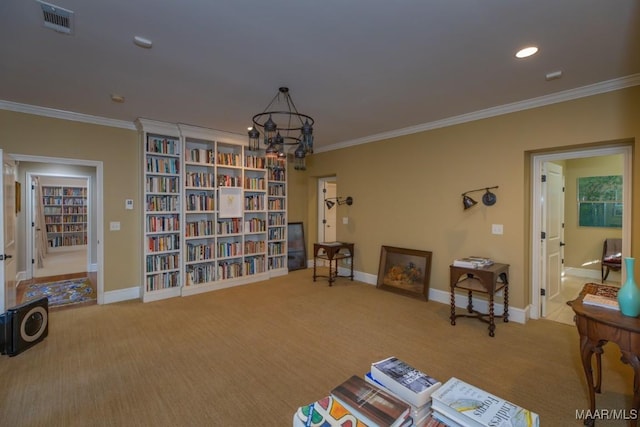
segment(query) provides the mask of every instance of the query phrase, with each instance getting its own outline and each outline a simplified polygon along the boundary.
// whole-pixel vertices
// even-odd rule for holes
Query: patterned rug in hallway
[[[45,296],[48,298],[49,307],[55,307],[66,306],[96,300],[96,293],[87,277],[82,278],[71,279],[53,282],[33,284],[29,285],[25,291],[24,301],[36,299]]]

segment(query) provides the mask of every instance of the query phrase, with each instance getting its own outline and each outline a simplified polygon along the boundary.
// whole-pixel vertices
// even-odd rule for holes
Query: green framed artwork
[[[610,175],[608,176],[595,176],[578,178],[578,208],[579,226],[590,227],[601,227],[622,228],[623,199],[622,194],[623,186],[621,175]]]

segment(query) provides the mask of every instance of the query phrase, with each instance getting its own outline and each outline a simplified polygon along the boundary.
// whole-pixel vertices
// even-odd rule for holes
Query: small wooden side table
[[[576,299],[567,303],[571,306],[575,314],[575,320],[580,339],[580,346],[581,358],[588,388],[591,414],[595,414],[595,393],[601,393],[602,375],[602,365],[601,360],[604,345],[610,341],[616,343],[622,352],[621,362],[631,365],[634,371],[632,409],[636,412],[630,412],[630,415],[636,413],[635,417],[630,416],[628,421],[629,426],[637,426],[640,412],[640,319],[622,315],[619,311],[612,309],[583,304],[584,296],[589,293],[598,294],[603,291],[607,294],[611,286],[587,283]],[[592,362],[594,353],[596,357],[596,380],[594,381]],[[585,425],[594,426],[595,418],[589,418],[584,421]]]
[[[482,321],[489,323],[489,336],[493,337],[495,334],[495,317],[502,318],[504,322],[508,322],[508,278],[509,264],[495,263],[489,266],[481,268],[473,268],[461,267],[450,265],[451,316],[450,317],[451,325],[456,325],[456,317],[475,317]],[[472,296],[472,292],[480,292],[488,295],[489,303],[489,313],[483,313],[473,309]],[[468,303],[467,308],[468,314],[456,314],[455,297],[455,293],[456,289],[468,290]],[[494,294],[504,288],[504,310],[502,315],[494,315]]]
[[[349,277],[353,282],[354,274],[354,243],[336,242],[327,242],[325,243],[314,243],[313,254],[313,281],[315,282],[317,277],[328,277],[329,286],[331,286],[337,277]],[[318,275],[316,269],[317,259],[329,260],[329,272],[328,276]],[[338,260],[350,258],[350,275],[338,275]]]

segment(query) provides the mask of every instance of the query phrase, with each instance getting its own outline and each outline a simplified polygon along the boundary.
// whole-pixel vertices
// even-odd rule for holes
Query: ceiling
[[[73,35],[63,34],[44,27],[40,4],[35,0],[1,0],[0,5],[0,100],[4,106],[26,104],[132,123],[137,117],[194,125],[246,135],[252,116],[263,111],[281,86],[287,86],[298,110],[313,117],[316,149],[330,149],[404,133],[455,118],[510,105],[534,105],[531,100],[611,81],[640,85],[640,1],[636,0],[347,0],[272,0],[268,2],[256,0],[108,0],[56,0],[49,2],[74,12]],[[515,59],[515,51],[529,45],[538,45],[539,53],[527,59]],[[154,46],[147,50],[132,43],[135,35],[151,40]],[[560,70],[563,77],[547,81],[544,75]],[[111,101],[111,93],[125,97],[124,104]]]

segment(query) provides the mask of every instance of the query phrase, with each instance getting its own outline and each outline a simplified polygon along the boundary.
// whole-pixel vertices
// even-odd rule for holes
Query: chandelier
[[[283,169],[287,158],[287,147],[295,147],[293,153],[295,170],[306,170],[306,164],[305,159],[308,154],[313,154],[313,130],[314,118],[298,112],[287,87],[280,87],[278,92],[267,106],[262,113],[254,115],[252,119],[253,125],[248,129],[249,145],[249,150],[256,151],[260,149],[261,131],[263,142],[266,148],[266,166],[271,169]]]

